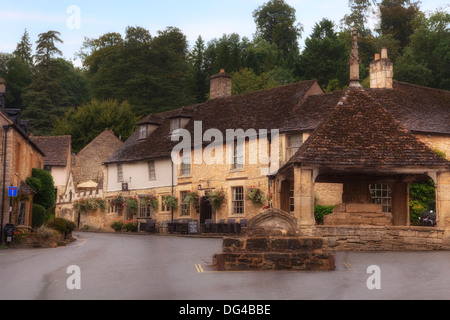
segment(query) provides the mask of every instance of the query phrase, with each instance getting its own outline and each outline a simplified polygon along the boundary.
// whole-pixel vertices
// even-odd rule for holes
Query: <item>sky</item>
[[[252,38],[256,30],[256,26],[252,14],[254,10],[269,0],[225,0],[221,1],[205,0],[107,0],[42,0],[38,1],[24,0],[1,0],[0,15],[0,52],[12,53],[26,28],[30,35],[30,39],[33,44],[33,51],[39,34],[52,30],[60,31],[64,43],[57,46],[63,53],[64,58],[74,61],[75,65],[80,66],[80,61],[75,60],[75,53],[81,49],[85,37],[90,38],[96,38],[108,32],[117,32],[123,35],[127,26],[139,26],[149,30],[152,35],[156,35],[158,30],[163,30],[170,26],[179,28],[186,36],[192,46],[199,35],[207,42],[215,38],[219,38],[224,34],[236,33],[243,37]],[[348,0],[285,0],[288,4],[296,9],[297,21],[303,25],[304,30],[300,46],[312,31],[314,24],[325,18],[332,20],[338,25],[343,16],[349,13]],[[422,0],[421,8],[423,12],[434,11],[438,8],[445,7],[449,11],[449,0]]]

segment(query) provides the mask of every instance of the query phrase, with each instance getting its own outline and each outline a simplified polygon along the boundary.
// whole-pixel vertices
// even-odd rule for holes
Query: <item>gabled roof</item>
[[[373,167],[449,167],[450,163],[438,155],[418,139],[388,112],[377,96],[379,91],[355,89],[347,89],[343,97],[322,123],[298,151],[288,162],[288,166],[295,163],[322,166]],[[384,93],[388,96],[395,97],[394,91]]]
[[[45,153],[44,165],[55,166],[66,166],[70,156],[71,144],[71,136],[65,135],[67,136],[33,136],[29,138]]]

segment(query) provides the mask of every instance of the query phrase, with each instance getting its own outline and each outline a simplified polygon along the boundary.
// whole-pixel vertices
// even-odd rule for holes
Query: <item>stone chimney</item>
[[[210,99],[214,99],[224,97],[229,97],[232,95],[231,86],[232,80],[232,76],[227,73],[226,74],[224,69],[221,69],[220,73],[219,73],[215,75],[211,76],[210,87]]]
[[[381,55],[381,59],[379,54],[375,54],[375,59],[370,65],[370,88],[376,88],[393,89],[393,63],[389,60],[388,55],[387,48],[382,48]]]

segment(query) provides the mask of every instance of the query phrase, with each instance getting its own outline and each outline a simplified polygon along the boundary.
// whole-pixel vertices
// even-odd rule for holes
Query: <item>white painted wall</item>
[[[173,186],[172,185],[172,164],[170,159],[165,159],[161,160],[155,160],[156,180],[149,180],[148,166],[148,162],[124,163],[123,166],[123,174],[124,182],[128,182],[129,190],[139,190]],[[116,192],[122,190],[122,182],[118,181],[117,176],[117,164],[111,164],[107,166],[108,181],[107,192]],[[173,165],[173,182],[175,186],[177,183],[177,166]]]
[[[61,167],[53,166],[51,169],[51,173],[53,177],[55,186],[65,186],[67,182],[68,177],[68,173],[69,171],[67,167]]]

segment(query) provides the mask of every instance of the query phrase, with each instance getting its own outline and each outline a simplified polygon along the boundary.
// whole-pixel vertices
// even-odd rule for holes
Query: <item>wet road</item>
[[[0,250],[0,299],[43,300],[217,300],[292,300],[399,299],[450,299],[450,252],[336,253],[337,270],[332,272],[215,272],[210,266],[213,254],[221,251],[222,239],[211,239],[138,235],[79,233],[75,234],[77,241],[67,247],[52,249],[20,250]],[[366,271],[373,265],[378,266],[381,289],[369,290],[366,282],[372,275]],[[80,278],[76,278],[81,288],[70,290],[67,285],[69,278],[77,274],[67,273],[69,266],[79,266]]]

